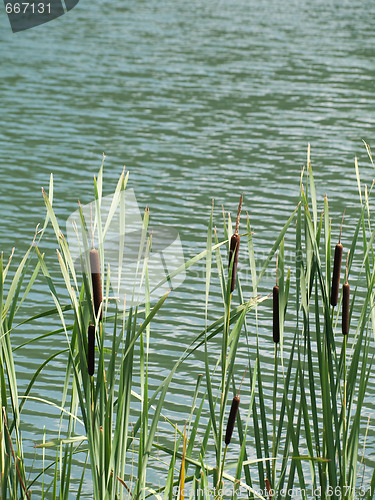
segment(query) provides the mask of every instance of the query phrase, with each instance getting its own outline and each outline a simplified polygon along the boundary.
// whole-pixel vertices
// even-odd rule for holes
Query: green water
[[[99,168],[102,152],[106,152],[105,191],[111,193],[124,164],[130,172],[129,185],[134,188],[141,208],[149,204],[152,220],[178,228],[187,257],[204,248],[206,228],[212,197],[216,205],[216,224],[220,226],[221,203],[234,214],[240,193],[244,192],[244,210],[249,212],[256,235],[256,250],[261,262],[297,201],[300,171],[305,162],[307,145],[311,142],[313,166],[320,198],[327,192],[332,212],[332,221],[337,229],[344,208],[350,213],[356,203],[354,156],[358,156],[363,182],[370,184],[374,175],[361,140],[375,145],[375,46],[374,42],[375,4],[369,1],[291,1],[175,1],[105,2],[81,0],[75,9],[51,23],[13,35],[4,10],[0,8],[0,87],[1,109],[0,142],[0,243],[5,254],[15,245],[18,258],[31,242],[36,224],[43,221],[44,211],[40,188],[48,186],[50,171],[55,175],[55,207],[62,223],[76,209],[78,197],[83,204],[92,201],[92,178]],[[190,273],[182,286],[174,292],[153,332],[152,347],[153,380],[156,384],[203,325],[204,284],[198,267]],[[202,372],[202,354],[195,355],[175,377],[167,411],[182,428],[198,373]],[[18,355],[20,386],[25,387],[31,374],[43,359],[66,341],[56,337]],[[59,422],[45,416],[41,407],[30,403],[23,416],[30,440],[40,438],[40,426],[44,424],[50,433],[56,432]],[[43,372],[36,393],[59,401],[59,386],[65,369],[63,360]],[[33,312],[53,303],[40,279],[28,309]],[[46,234],[44,245],[51,267],[56,270],[55,241],[51,232]],[[270,329],[265,305],[262,331],[266,363]],[[36,332],[30,329],[15,332],[14,345]],[[239,360],[239,377],[246,365],[246,356]],[[218,297],[218,282],[214,275],[213,295]],[[223,313],[213,305],[211,312],[213,318]],[[272,275],[265,282],[263,292],[273,283]],[[368,410],[374,412],[374,405],[369,401]],[[373,377],[369,387],[375,389]]]

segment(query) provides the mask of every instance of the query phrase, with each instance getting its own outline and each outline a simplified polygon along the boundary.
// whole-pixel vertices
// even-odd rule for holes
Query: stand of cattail
[[[333,307],[337,305],[338,301],[339,290],[340,282],[340,276],[342,259],[343,251],[343,246],[341,243],[341,236],[342,226],[344,215],[341,223],[339,241],[335,248],[334,261],[334,265],[332,279],[331,294],[331,298],[330,302]]]
[[[94,376],[95,364],[95,326],[91,323],[88,328],[88,349],[87,354],[88,372],[90,376]]]
[[[228,268],[229,270],[233,259],[232,275],[231,282],[231,294],[234,290],[236,281],[237,268],[239,251],[240,241],[240,237],[238,232],[239,230],[239,224],[242,205],[243,196],[241,193],[241,196],[238,208],[236,224],[235,231],[231,238],[230,243],[230,247]]]
[[[100,269],[100,264],[99,253],[95,248],[90,251],[90,262],[92,282],[93,294],[93,299],[95,315],[97,317],[100,310],[99,320],[102,321],[102,289]]]

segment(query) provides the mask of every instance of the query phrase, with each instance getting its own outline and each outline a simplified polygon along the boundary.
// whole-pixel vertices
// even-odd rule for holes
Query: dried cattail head
[[[278,344],[280,339],[279,313],[279,288],[277,285],[273,287],[273,340],[275,344]]]
[[[238,395],[237,395],[233,398],[232,402],[226,430],[225,440],[225,444],[228,446],[230,443],[235,424],[238,411],[239,407],[240,399]]]
[[[229,261],[228,268],[230,269],[231,264],[233,258],[233,263],[231,281],[231,293],[234,291],[236,280],[237,267],[240,242],[240,237],[238,233],[234,233],[231,238],[230,243]]]
[[[95,326],[91,323],[88,328],[88,349],[87,354],[88,372],[90,376],[93,376],[95,367]]]
[[[340,243],[338,243],[335,248],[334,261],[334,265],[332,278],[331,297],[331,302],[330,300],[332,306],[336,306],[338,301],[339,290],[340,282],[340,275],[342,258],[343,250],[343,245]]]
[[[100,309],[100,315],[99,320],[103,319],[102,318],[102,311],[101,307],[102,301],[102,290],[100,268],[99,252],[95,249],[90,250],[90,262],[92,282],[93,294],[93,298],[95,314],[97,316]]]

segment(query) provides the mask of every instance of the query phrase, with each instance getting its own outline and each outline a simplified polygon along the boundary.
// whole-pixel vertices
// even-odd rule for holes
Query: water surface
[[[350,216],[355,214],[357,194],[353,159],[357,154],[364,183],[371,184],[374,175],[361,140],[374,144],[375,4],[369,1],[315,1],[308,4],[290,0],[220,2],[208,1],[175,2],[171,1],[109,2],[81,0],[75,9],[55,21],[28,31],[12,34],[4,10],[0,14],[1,71],[0,180],[0,243],[5,254],[15,245],[18,260],[31,241],[36,224],[43,221],[44,211],[40,188],[48,186],[50,172],[55,176],[55,207],[62,225],[80,200],[83,204],[93,200],[92,178],[99,168],[102,152],[106,153],[104,194],[111,194],[124,163],[130,172],[129,185],[134,188],[141,208],[149,205],[152,220],[178,228],[188,258],[203,248],[211,201],[214,197],[216,224],[220,226],[221,203],[234,217],[240,192],[244,193],[244,211],[248,211],[256,234],[256,248],[260,259],[270,248],[278,232],[297,203],[300,171],[306,160],[306,148],[310,142],[319,198],[328,193],[336,238],[343,208],[349,211],[348,232],[351,236]],[[153,383],[158,383],[188,343],[203,326],[204,306],[204,284],[198,266],[172,295],[152,333]],[[166,411],[183,427],[198,372],[202,372],[202,353],[198,353],[176,374]],[[19,352],[17,359],[21,388],[43,359],[67,343],[61,335]],[[35,394],[59,401],[61,382],[65,367],[63,359],[44,370]],[[51,433],[58,429],[58,421],[46,417],[40,405],[29,403],[24,418],[29,435],[39,441],[41,421]],[[42,280],[37,285],[24,315],[53,303]],[[58,274],[52,230],[45,235],[43,246],[50,266]],[[264,306],[260,334],[265,346],[270,341],[269,306]],[[13,341],[16,345],[40,330],[30,328],[14,332]],[[246,365],[245,340],[240,350],[238,377]],[[210,317],[215,318],[223,313],[213,298]],[[218,280],[213,275],[213,297],[219,297]],[[266,293],[274,278],[268,277],[262,291]],[[56,328],[60,325],[43,323],[43,328]],[[273,363],[265,350],[264,362]],[[370,392],[375,390],[374,381],[370,377]],[[218,340],[212,350],[218,352]]]

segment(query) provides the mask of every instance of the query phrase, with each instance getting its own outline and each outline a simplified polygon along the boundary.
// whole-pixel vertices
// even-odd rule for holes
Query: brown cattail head
[[[343,335],[347,335],[349,332],[349,324],[350,302],[350,287],[348,282],[346,282],[343,286],[343,293],[342,314],[342,331]]]
[[[88,368],[88,372],[90,376],[93,376],[95,367],[95,326],[91,323],[88,328],[88,349],[87,358]]]
[[[93,294],[93,298],[95,314],[97,316],[100,309],[100,315],[99,320],[103,319],[102,318],[102,312],[101,308],[102,300],[102,290],[100,268],[99,252],[95,249],[90,250],[90,262],[92,282]]]
[[[231,294],[235,288],[238,258],[240,241],[240,237],[238,233],[234,233],[231,238],[230,242],[230,246],[229,259],[228,268],[230,269],[231,264],[233,258],[233,264],[231,282]]]
[[[340,281],[340,275],[342,258],[343,250],[343,245],[340,243],[338,243],[335,248],[334,261],[334,265],[332,278],[331,297],[331,305],[336,307],[338,300]]]
[[[273,287],[273,340],[275,344],[279,343],[280,337],[279,315],[279,288],[277,285]]]
[[[237,395],[233,398],[232,402],[229,416],[226,431],[225,440],[225,444],[228,446],[231,440],[232,435],[234,428],[239,407],[240,399],[238,395]]]

